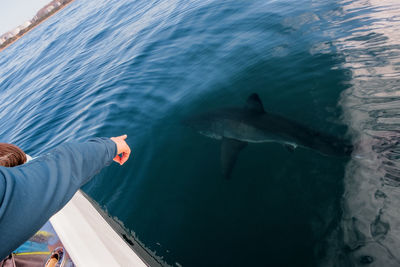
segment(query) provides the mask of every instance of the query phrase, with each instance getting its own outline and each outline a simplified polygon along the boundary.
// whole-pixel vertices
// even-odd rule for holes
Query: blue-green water
[[[77,0],[38,27],[0,54],[0,140],[20,145],[29,154],[38,155],[65,141],[80,140],[93,136],[114,136],[126,133],[133,152],[132,158],[122,167],[115,165],[107,168],[84,188],[109,214],[119,220],[134,236],[167,265],[200,266],[355,266],[368,263],[380,266],[395,266],[399,264],[396,253],[400,248],[400,214],[396,209],[399,182],[400,67],[399,5],[390,0],[383,4],[377,1],[247,1],[81,1]],[[277,143],[250,144],[240,155],[230,181],[222,178],[220,166],[220,142],[203,136],[179,123],[187,116],[226,106],[243,106],[248,95],[255,92],[259,94],[267,111],[283,115],[316,130],[351,140],[356,148],[352,159],[328,157],[301,148],[291,153]]]

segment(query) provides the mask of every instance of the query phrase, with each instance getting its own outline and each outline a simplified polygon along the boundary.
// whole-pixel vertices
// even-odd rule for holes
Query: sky
[[[9,31],[24,23],[26,21],[32,19],[36,12],[52,0],[0,0],[0,35]]]

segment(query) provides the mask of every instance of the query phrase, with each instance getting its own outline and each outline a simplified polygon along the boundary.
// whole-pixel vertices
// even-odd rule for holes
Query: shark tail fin
[[[222,141],[221,152],[221,159],[222,171],[224,178],[229,179],[230,179],[231,175],[239,153],[242,150],[247,146],[247,142],[245,142],[234,139],[224,137]]]

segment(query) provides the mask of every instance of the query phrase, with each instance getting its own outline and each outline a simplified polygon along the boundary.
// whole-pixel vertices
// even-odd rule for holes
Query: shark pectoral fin
[[[295,151],[296,146],[291,144],[284,144],[284,146],[287,150],[287,151],[291,152],[291,153]]]
[[[239,152],[245,148],[247,144],[247,142],[245,142],[234,139],[224,137],[222,140],[221,155],[221,161],[222,171],[224,178],[229,179],[238,156]]]

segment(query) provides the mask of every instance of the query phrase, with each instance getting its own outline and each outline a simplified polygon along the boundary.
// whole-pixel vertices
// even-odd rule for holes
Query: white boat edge
[[[109,216],[92,200],[86,194],[79,190],[67,204],[67,205],[52,217],[51,216],[50,222],[70,256],[76,266],[157,266],[161,266],[161,263],[153,256],[138,242],[125,231],[122,226],[117,223]]]

